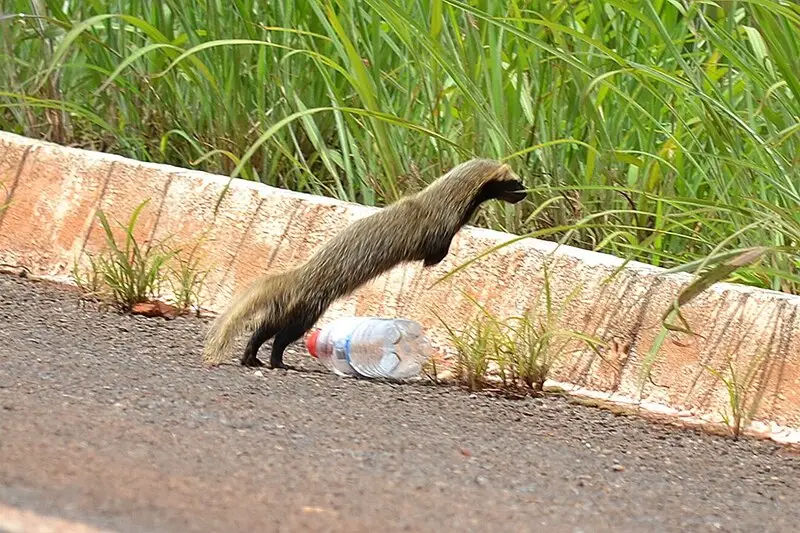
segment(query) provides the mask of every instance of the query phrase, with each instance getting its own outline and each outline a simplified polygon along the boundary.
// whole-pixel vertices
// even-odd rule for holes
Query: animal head
[[[520,179],[507,164],[487,159],[472,159],[453,168],[447,175],[455,179],[458,183],[452,184],[465,193],[471,195],[480,203],[489,200],[496,199],[510,203],[515,204],[523,200],[527,195],[526,188]]]
[[[510,203],[515,204],[526,198],[527,194],[526,188],[520,179],[507,164],[500,164],[494,176],[483,185],[483,196],[487,199],[498,199]]]
[[[510,203],[518,203],[527,196],[527,192],[521,180],[507,164],[488,159],[472,159],[456,166],[429,186],[422,194],[431,195],[441,202],[426,203],[426,208],[435,211],[434,216],[449,216],[452,212],[457,218],[453,219],[454,227],[460,227],[465,225],[482,203],[496,199]],[[456,210],[446,209],[455,206]]]

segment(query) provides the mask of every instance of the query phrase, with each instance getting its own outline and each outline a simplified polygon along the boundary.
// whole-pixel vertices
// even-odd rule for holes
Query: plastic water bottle
[[[395,380],[407,379],[420,373],[422,367],[432,354],[432,348],[419,323],[406,319],[394,319],[371,317],[347,317],[338,319],[323,327],[312,330],[305,340],[310,354],[338,375],[359,375],[371,378],[383,378]]]

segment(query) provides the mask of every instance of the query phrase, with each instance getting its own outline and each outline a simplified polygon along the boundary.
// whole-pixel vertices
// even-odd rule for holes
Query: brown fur
[[[286,368],[282,359],[285,348],[308,331],[335,300],[352,292],[368,281],[403,262],[422,261],[426,267],[437,264],[447,255],[453,237],[469,220],[481,203],[492,198],[517,203],[525,197],[523,185],[507,165],[484,159],[474,159],[457,166],[418,193],[405,197],[374,214],[354,222],[338,234],[303,265],[283,273],[262,276],[234,300],[230,308],[215,321],[207,335],[203,358],[206,364],[220,364],[225,357],[235,337],[246,329],[256,327],[241,359],[242,364],[248,366],[262,366],[256,355],[262,344],[274,336],[270,366]]]

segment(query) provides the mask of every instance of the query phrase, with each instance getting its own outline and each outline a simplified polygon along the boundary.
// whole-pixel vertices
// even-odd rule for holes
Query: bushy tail
[[[263,276],[254,281],[247,289],[237,296],[226,311],[215,320],[206,335],[203,357],[203,362],[207,365],[219,365],[229,353],[231,345],[239,334],[245,330],[254,328],[266,319],[274,320],[278,317],[270,316],[280,311],[278,301],[285,300],[282,293],[288,285],[288,279],[296,272],[291,271],[283,273]]]

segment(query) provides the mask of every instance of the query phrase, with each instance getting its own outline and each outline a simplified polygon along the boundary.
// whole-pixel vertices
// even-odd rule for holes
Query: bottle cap
[[[317,358],[317,340],[321,329],[316,328],[311,331],[306,338],[306,346],[309,352],[312,357]]]

